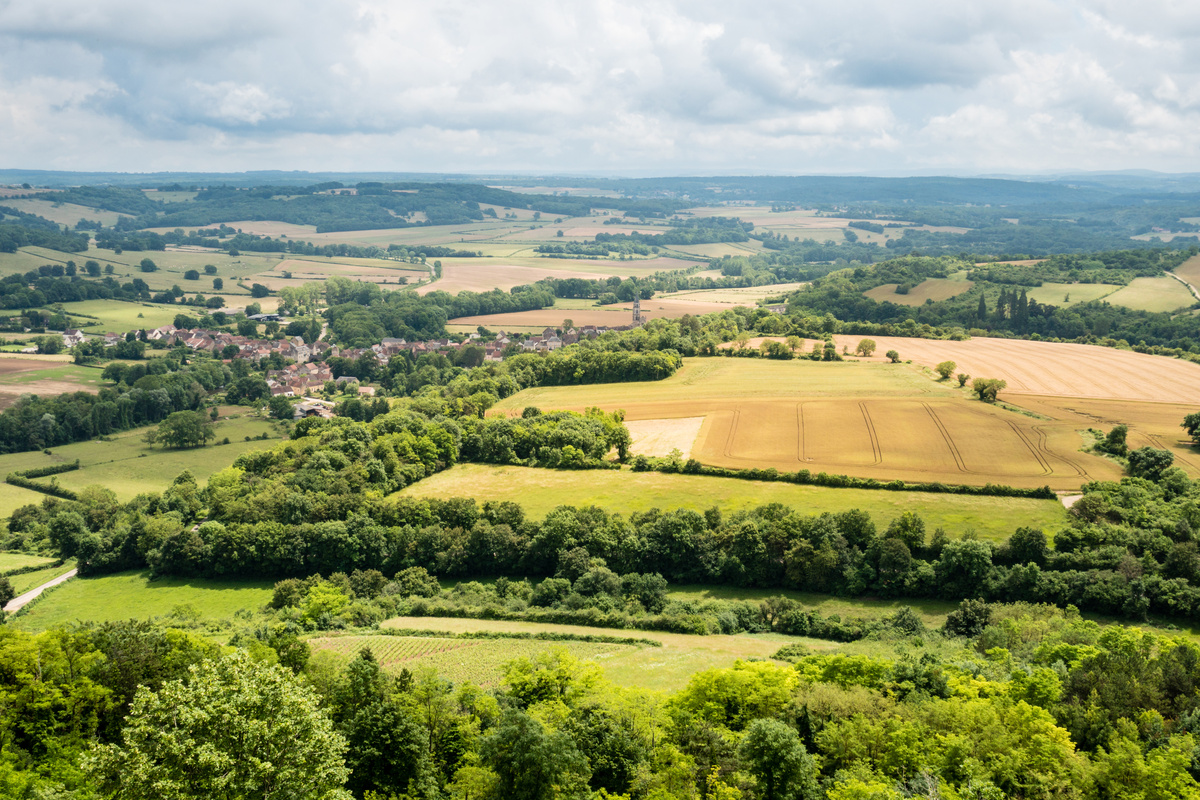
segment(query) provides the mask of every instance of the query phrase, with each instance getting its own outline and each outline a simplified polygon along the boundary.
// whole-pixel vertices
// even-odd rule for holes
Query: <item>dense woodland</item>
[[[430,672],[387,674],[368,649],[347,663],[312,651],[296,636],[301,610],[238,636],[233,652],[225,652],[197,633],[133,622],[56,629],[36,635],[10,629],[0,630],[0,688],[6,699],[0,718],[6,744],[0,758],[0,782],[9,797],[246,797],[318,799],[382,797],[537,800],[556,798],[832,798],[1195,798],[1198,648],[1181,640],[1093,623],[1047,607],[970,604],[952,616],[945,631],[926,631],[919,621],[902,634],[926,651],[897,657],[808,654],[803,646],[784,647],[778,655],[793,663],[744,662],[695,674],[686,687],[669,695],[610,684],[594,663],[579,661],[561,649],[509,662],[501,684],[488,691],[468,683],[454,686]],[[335,608],[354,590],[313,586],[305,602]]]

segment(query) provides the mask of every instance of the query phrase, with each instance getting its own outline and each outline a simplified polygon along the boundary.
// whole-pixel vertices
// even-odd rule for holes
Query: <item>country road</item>
[[[28,591],[12,599],[4,606],[3,610],[7,613],[13,613],[26,605],[40,595],[47,589],[60,584],[76,576],[77,574],[77,569],[71,569],[70,571]]]

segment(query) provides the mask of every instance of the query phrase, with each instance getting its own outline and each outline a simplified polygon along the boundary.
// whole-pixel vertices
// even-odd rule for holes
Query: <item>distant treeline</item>
[[[1161,275],[1200,251],[1195,247],[1185,250],[1161,250],[1121,251],[1073,256],[1059,256],[1031,268],[997,264],[977,267],[953,258],[905,257],[869,266],[839,271],[790,296],[790,314],[816,315],[829,314],[845,323],[867,323],[896,326],[913,324],[969,330],[1072,340],[1125,340],[1128,344],[1191,350],[1200,346],[1200,318],[1190,315],[1141,311],[1096,301],[1064,307],[1032,300],[1025,289],[1046,282],[1108,282],[1127,283],[1136,276]],[[877,301],[863,295],[863,291],[885,284],[915,286],[929,278],[941,278],[968,268],[977,282],[967,291],[952,298],[913,307]],[[987,280],[993,276],[999,279],[998,285]]]
[[[40,195],[41,199],[74,203],[126,214],[115,227],[123,232],[152,227],[201,228],[219,223],[241,220],[270,220],[316,226],[318,232],[395,228],[422,225],[459,224],[482,220],[485,215],[479,204],[525,209],[561,216],[586,216],[596,206],[619,210],[632,215],[665,217],[687,204],[679,201],[582,198],[517,193],[476,184],[459,183],[365,182],[349,187],[328,183],[307,186],[262,186],[246,189],[222,186],[203,188],[192,201],[160,204],[139,190],[111,187],[84,186]],[[414,213],[423,213],[425,221],[415,222],[410,219]]]

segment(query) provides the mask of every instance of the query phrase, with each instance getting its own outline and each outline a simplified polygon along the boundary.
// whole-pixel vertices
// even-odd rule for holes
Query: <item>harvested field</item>
[[[522,312],[466,317],[450,320],[452,324],[473,326],[482,325],[492,330],[501,329],[507,330],[512,326],[556,326],[562,323],[565,311],[560,307]],[[687,314],[704,314],[727,310],[730,304],[722,303],[679,300],[659,300],[653,299],[642,303],[642,315],[647,318],[677,318]],[[632,324],[632,303],[624,303],[590,309],[571,310],[568,315],[576,325],[591,325],[611,327],[618,327]],[[434,284],[433,288],[438,288],[439,284]]]
[[[669,456],[673,450],[679,450],[685,457],[690,456],[694,444],[704,421],[704,416],[687,418],[631,421],[626,424],[632,438],[630,452],[651,456]]]
[[[652,304],[659,300],[718,303],[733,305],[754,306],[761,300],[793,292],[807,285],[805,282],[797,282],[751,287],[716,289],[691,290],[659,295],[646,303]]]
[[[1133,309],[1154,312],[1170,312],[1189,307],[1196,302],[1196,298],[1179,282],[1169,277],[1137,277],[1127,286],[1106,297],[1107,302]]]
[[[879,302],[889,302],[900,305],[911,306],[923,305],[927,300],[940,301],[951,298],[969,291],[973,285],[972,281],[950,279],[930,278],[911,288],[907,294],[899,294],[895,291],[899,284],[885,284],[863,292],[864,295]]]
[[[508,264],[491,259],[454,259],[444,258],[442,278],[417,290],[421,295],[433,291],[444,291],[452,294],[462,291],[484,292],[497,288],[507,291],[515,286],[529,284],[548,277],[559,279],[574,278],[594,280],[599,276],[595,273],[576,270],[573,263],[558,260],[542,259],[546,267]],[[567,268],[560,269],[555,267],[556,262],[565,264]]]
[[[737,468],[771,468],[792,472],[803,470],[876,478],[973,484],[998,483],[1029,487],[1076,488],[1084,480],[1117,478],[1121,472],[1115,462],[1077,452],[1081,444],[1076,425],[1036,419],[966,398],[966,394],[904,365],[736,359],[685,359],[685,366],[669,379],[653,383],[610,384],[581,387],[548,387],[523,391],[497,404],[495,413],[514,413],[528,404],[545,409],[623,408],[629,421],[706,417],[690,454],[704,464]]]
[[[1009,385],[1002,395],[1025,394],[1122,399],[1143,401],[1188,403],[1200,398],[1200,365],[1176,359],[1090,345],[979,337],[964,342],[898,337],[875,336],[877,348],[871,361],[885,362],[884,352],[894,349],[904,358],[931,368],[948,359],[956,363],[957,371],[977,377],[1003,378]],[[862,336],[834,336],[839,351],[847,345],[852,353]]]

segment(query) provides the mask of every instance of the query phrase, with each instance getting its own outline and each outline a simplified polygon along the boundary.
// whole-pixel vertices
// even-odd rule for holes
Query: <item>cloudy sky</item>
[[[787,173],[925,174],[1130,169],[1200,172],[1200,3],[1183,0],[909,0],[754,0],[590,0],[583,2],[412,0],[206,0],[197,4],[139,0],[0,0],[0,167],[126,171],[296,169],[318,170],[604,172],[620,174]]]

